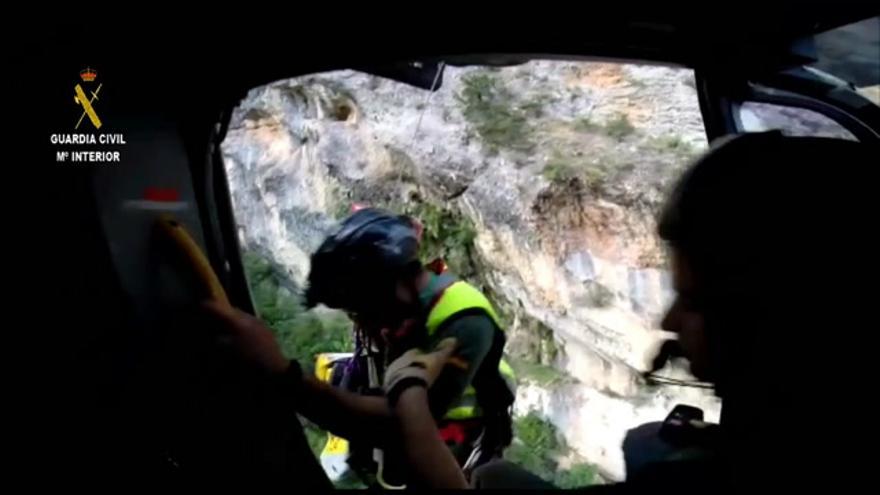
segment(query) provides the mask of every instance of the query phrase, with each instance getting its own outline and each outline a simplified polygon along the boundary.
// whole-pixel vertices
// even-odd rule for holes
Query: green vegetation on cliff
[[[568,151],[555,150],[545,164],[541,174],[551,183],[564,184],[576,179],[589,188],[597,190],[603,186],[616,165],[609,159],[604,162],[595,163],[586,157],[572,153]]]
[[[622,140],[627,136],[634,133],[635,128],[625,114],[619,114],[611,119],[605,124],[604,129],[605,133],[610,137],[620,141]]]
[[[491,71],[477,71],[462,78],[463,87],[457,97],[465,118],[475,129],[493,154],[503,147],[518,150],[529,150],[532,145],[530,138],[529,117],[540,113],[540,104],[536,103],[525,108],[517,108],[511,105],[512,94]]]
[[[454,210],[437,205],[423,200],[410,202],[402,207],[403,213],[416,218],[424,227],[420,256],[423,262],[428,262],[439,257],[444,259],[453,273],[462,277],[470,277],[475,270],[471,257],[476,236],[476,229],[472,221]]]
[[[510,357],[508,361],[515,371],[518,380],[530,382],[543,387],[551,387],[573,381],[572,377],[561,370],[549,365],[533,362],[526,359]]]
[[[517,418],[514,424],[515,440],[505,453],[505,459],[517,464],[548,481],[561,488],[572,488],[590,485],[597,482],[595,467],[586,463],[574,463],[566,469],[559,469],[559,459],[571,455],[571,450],[554,425],[531,411],[528,415]]]

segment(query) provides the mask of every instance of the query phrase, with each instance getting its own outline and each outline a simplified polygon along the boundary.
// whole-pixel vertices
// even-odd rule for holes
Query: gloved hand
[[[437,378],[448,360],[457,347],[457,342],[455,338],[448,338],[439,342],[433,351],[426,353],[418,349],[412,349],[406,352],[389,365],[385,373],[383,388],[392,406],[396,403],[396,399],[403,390],[409,386],[420,385],[429,388]]]

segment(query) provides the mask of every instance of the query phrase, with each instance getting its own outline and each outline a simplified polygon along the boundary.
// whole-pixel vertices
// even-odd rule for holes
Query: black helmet
[[[360,314],[383,313],[393,303],[396,283],[401,278],[416,274],[421,267],[418,258],[419,241],[415,227],[411,219],[376,208],[365,208],[354,213],[345,220],[337,231],[326,239],[312,256],[305,301],[307,308],[322,303],[329,307],[343,309]]]

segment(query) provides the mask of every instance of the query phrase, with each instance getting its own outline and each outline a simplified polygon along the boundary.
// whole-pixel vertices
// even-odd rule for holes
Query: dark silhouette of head
[[[670,246],[674,282],[677,297],[662,325],[676,333],[697,377],[717,383],[722,395],[732,373],[761,355],[760,365],[768,365],[764,350],[783,351],[772,344],[789,344],[786,326],[803,313],[803,304],[816,298],[816,285],[803,282],[820,279],[810,266],[841,246],[837,237],[827,228],[840,220],[839,205],[830,200],[840,180],[832,178],[828,164],[841,163],[834,169],[841,173],[861,162],[858,144],[830,139],[785,137],[776,131],[728,138],[716,144],[683,175],[670,197],[658,223],[659,234]]]
[[[728,443],[727,453],[739,462],[747,458],[751,469],[771,474],[783,471],[780,463],[802,458],[795,452],[804,441],[804,430],[814,440],[821,429],[803,425],[814,410],[795,406],[819,384],[814,376],[840,373],[831,363],[833,344],[848,277],[853,277],[862,261],[856,253],[860,232],[866,232],[868,205],[859,178],[871,165],[868,145],[834,139],[786,137],[776,131],[728,138],[718,142],[683,175],[671,194],[658,222],[659,235],[669,244],[676,298],[664,319],[663,328],[678,334],[679,343],[696,377],[714,383],[723,403],[722,422]],[[823,360],[821,373],[811,374]]]

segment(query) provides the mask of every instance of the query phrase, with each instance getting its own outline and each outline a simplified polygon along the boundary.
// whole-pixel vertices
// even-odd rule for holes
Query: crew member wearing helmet
[[[357,323],[358,335],[355,359],[366,357],[366,365],[354,367],[364,371],[360,393],[381,392],[381,375],[386,365],[409,349],[431,350],[443,339],[454,337],[458,343],[456,353],[429,391],[429,406],[444,439],[466,472],[501,453],[511,440],[510,408],[513,401],[513,373],[502,359],[505,337],[495,310],[480,290],[448,273],[435,273],[425,268],[418,257],[420,230],[412,219],[375,208],[364,208],[353,213],[334,234],[330,235],[312,256],[306,298],[309,307],[321,304],[346,311]],[[406,482],[399,451],[386,447],[376,459],[377,481],[384,486],[398,486]],[[352,456],[364,451],[352,445]]]

